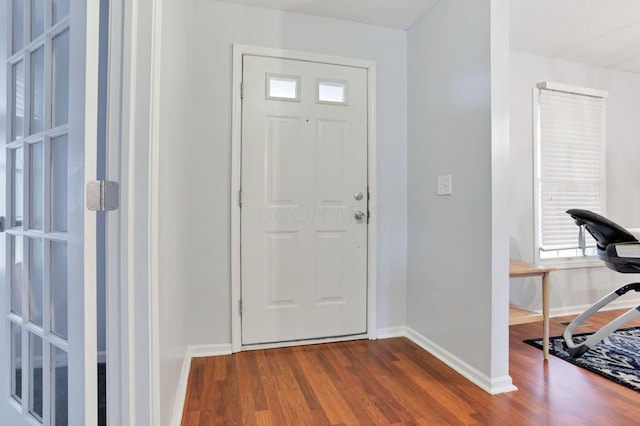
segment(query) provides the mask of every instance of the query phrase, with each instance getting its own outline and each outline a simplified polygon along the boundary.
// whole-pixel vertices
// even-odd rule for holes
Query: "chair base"
[[[604,338],[622,326],[640,315],[640,305],[633,308],[614,319],[595,333],[579,344],[575,343],[573,336],[574,331],[588,319],[602,308],[624,294],[630,291],[640,292],[640,283],[631,283],[620,287],[605,296],[577,317],[568,325],[563,334],[567,350],[572,357],[577,359],[600,342]]]

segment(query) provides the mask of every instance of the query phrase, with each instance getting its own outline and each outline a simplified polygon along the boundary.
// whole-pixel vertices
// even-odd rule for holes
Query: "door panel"
[[[367,71],[361,68],[319,63],[244,55],[243,62],[242,170],[241,244],[242,274],[242,343],[246,345],[359,334],[366,333],[367,269],[367,219],[356,220],[355,211],[367,212]],[[354,198],[356,192],[364,194],[362,199]]]
[[[96,157],[90,155],[96,142],[95,122],[98,118],[94,108],[98,77],[90,72],[97,67],[97,56],[85,54],[88,40],[97,34],[98,11],[93,3],[80,0],[9,0],[0,3],[0,16],[10,27],[0,35],[0,57],[3,62],[0,73],[0,97],[8,117],[0,121],[0,216],[6,216],[7,231],[0,233],[0,275],[5,283],[0,298],[0,423],[13,425],[34,424],[56,425],[77,424],[96,424],[96,333],[95,308],[96,258],[84,255],[96,244],[94,223],[86,220],[83,206],[85,173],[95,171]]]

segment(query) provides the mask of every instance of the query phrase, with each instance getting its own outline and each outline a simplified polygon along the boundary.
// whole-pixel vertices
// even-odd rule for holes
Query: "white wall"
[[[176,141],[173,148],[178,156],[175,166],[185,168],[179,208],[188,212],[188,220],[173,225],[186,234],[185,240],[190,242],[181,247],[185,261],[183,273],[185,300],[190,312],[185,319],[187,339],[191,344],[229,343],[230,339],[230,191],[232,44],[237,43],[314,52],[373,60],[377,63],[377,101],[378,183],[380,208],[378,270],[378,327],[400,326],[405,323],[406,221],[406,32],[342,21],[206,0],[194,0],[190,22],[187,88],[189,95],[190,128],[186,136]]]
[[[377,63],[377,131],[379,220],[378,227],[378,328],[401,326],[406,323],[406,236],[407,232],[406,191],[406,110],[407,106],[406,31],[207,0],[163,0],[160,162],[160,231],[159,235],[160,255],[160,330],[162,422],[169,418],[180,369],[180,358],[185,355],[185,345],[231,344],[230,216],[232,45],[236,43],[313,52],[372,60]]]
[[[607,104],[607,217],[626,227],[640,227],[640,168],[637,163],[640,156],[640,75],[511,51],[510,58],[511,111],[510,150],[510,254],[511,258],[534,261],[533,192],[533,129],[532,90],[539,81],[550,81],[610,91]],[[551,314],[577,313],[613,289],[619,284],[639,280],[639,275],[619,274],[602,267],[557,270],[551,274]],[[534,279],[513,279],[509,297],[513,303],[534,309],[541,309],[540,283]],[[628,299],[631,304],[638,303],[638,298],[629,295],[622,300]]]
[[[491,47],[500,48],[500,44],[491,44],[490,23],[494,1],[473,1],[440,2],[408,31],[408,82],[410,87],[408,109],[408,282],[407,325],[488,378],[507,375],[507,306],[497,307],[497,312],[502,312],[502,319],[492,318],[493,292],[506,291],[507,282],[506,233],[502,242],[492,239],[492,208],[501,204],[492,194],[492,163],[500,158],[492,154],[492,125],[499,125],[491,120],[493,105],[505,120],[504,105],[492,104]],[[453,175],[453,195],[436,197],[436,177],[445,174]],[[503,252],[506,259],[496,259],[496,270],[503,270],[494,290],[492,254]],[[499,3],[496,8],[504,19],[506,4]],[[501,27],[506,33],[506,20],[501,19]],[[503,58],[494,65],[506,66]],[[504,130],[501,143],[495,149],[504,144]],[[494,322],[498,330],[491,332]],[[506,38],[508,34],[495,34]]]
[[[190,4],[179,0],[162,0],[161,40],[159,80],[160,91],[159,95],[158,174],[158,273],[157,301],[158,339],[157,345],[159,361],[159,386],[159,418],[162,425],[166,425],[170,422],[183,361],[195,326],[200,334],[215,328],[215,315],[192,318],[192,308],[189,296],[215,275],[215,270],[206,267],[222,267],[202,258],[203,240],[194,230],[198,225],[209,230],[212,219],[192,224],[194,219],[205,214],[194,200],[188,197],[194,176],[191,166],[191,158],[200,140],[191,136],[190,129],[192,125],[190,100],[192,87],[188,68],[190,15]],[[204,305],[211,306],[215,303],[204,299],[193,309],[196,314],[205,309]],[[208,168],[199,168],[200,180],[208,182]]]

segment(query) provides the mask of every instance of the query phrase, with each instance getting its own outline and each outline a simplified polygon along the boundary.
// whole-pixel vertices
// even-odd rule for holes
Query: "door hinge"
[[[239,190],[238,193],[238,197],[239,207],[242,207],[242,190]]]
[[[244,85],[242,81],[240,84],[240,98],[243,99],[244,97]]]
[[[241,317],[242,315],[243,307],[242,300],[241,298],[239,301],[239,313]]]
[[[91,181],[86,184],[86,206],[89,211],[111,211],[116,210],[119,206],[119,186],[117,182],[99,180],[101,181]]]

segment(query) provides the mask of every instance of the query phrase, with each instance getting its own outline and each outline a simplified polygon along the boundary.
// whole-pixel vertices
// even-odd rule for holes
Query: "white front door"
[[[5,0],[0,5],[0,19],[4,20],[0,37],[1,80],[0,157],[0,214],[5,220],[6,231],[0,235],[0,424],[94,425],[97,419],[96,294],[96,237],[95,214],[86,214],[84,207],[85,174],[95,176],[96,160],[98,2],[78,0]]]
[[[368,224],[367,155],[367,69],[306,61],[243,55],[243,69],[241,207],[241,242],[242,344],[247,345],[363,334],[367,332],[367,228]]]

